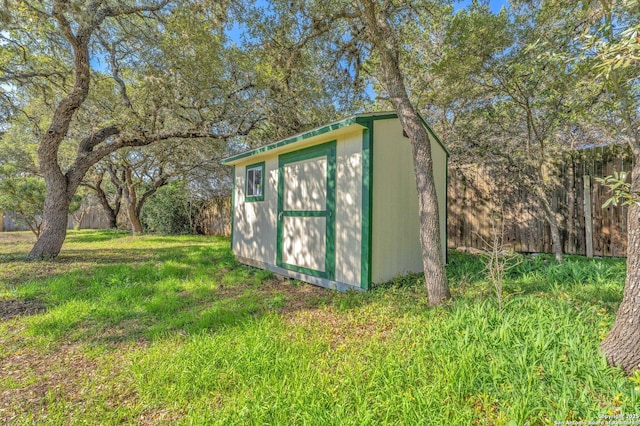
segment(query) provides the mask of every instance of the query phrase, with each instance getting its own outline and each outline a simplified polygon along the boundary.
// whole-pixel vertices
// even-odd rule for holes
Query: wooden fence
[[[603,209],[602,205],[610,196],[607,189],[596,182],[595,178],[611,175],[615,171],[631,171],[631,157],[628,151],[618,146],[577,151],[566,157],[560,169],[560,188],[552,198],[552,207],[558,214],[564,253],[572,254],[621,257],[626,255],[627,237],[627,208],[611,206]],[[488,167],[470,166],[463,169],[453,167],[449,168],[448,209],[448,247],[469,247],[484,249],[491,234],[491,225],[502,211],[505,243],[517,251],[524,252],[552,253],[551,232],[540,207],[527,191],[511,191],[509,187],[500,185],[500,179],[491,178],[500,174]],[[198,233],[209,235],[230,235],[230,197],[221,196],[211,200],[196,219],[195,227]],[[107,228],[108,223],[101,210],[97,208],[86,214],[80,228]],[[16,223],[15,218],[5,214],[0,220],[0,230],[5,231],[28,229]],[[70,216],[69,227],[73,227],[73,221]]]
[[[200,234],[230,236],[230,196],[215,197],[208,201],[202,210],[198,213],[194,223],[195,231]],[[93,205],[83,210],[83,214],[69,215],[68,220],[67,228],[72,229],[77,227],[78,219],[81,219],[79,229],[105,229],[109,228],[109,222],[104,212],[101,207],[97,205]],[[0,212],[0,232],[19,231],[25,231],[29,230],[28,226],[20,220],[13,214]],[[125,216],[126,211],[121,211],[121,223],[128,223]]]
[[[560,188],[553,196],[552,207],[558,214],[564,253],[601,256],[625,256],[627,243],[627,207],[611,206],[603,209],[602,205],[610,196],[608,189],[597,183],[594,178],[611,175],[615,171],[631,171],[631,153],[620,147],[615,146],[577,151],[566,157],[560,168]],[[498,180],[490,178],[496,172],[487,167],[473,166],[462,169],[451,168],[449,174],[448,203],[448,239],[450,248],[462,246],[484,249],[491,233],[491,225],[499,213],[503,212],[505,244],[520,252],[552,253],[550,230],[541,207],[526,191],[514,191],[500,185]]]
[[[81,217],[79,229],[105,229],[109,227],[109,222],[101,208],[98,206],[92,206],[87,209]],[[4,232],[19,231],[26,231],[30,228],[14,214],[10,213],[0,213],[0,231]],[[68,217],[67,229],[72,229],[77,227],[77,218],[70,214]]]
[[[220,197],[215,197],[208,201],[206,205],[196,218],[196,229],[199,234],[210,235],[231,236],[231,221],[230,217],[231,199],[229,196],[218,196]]]

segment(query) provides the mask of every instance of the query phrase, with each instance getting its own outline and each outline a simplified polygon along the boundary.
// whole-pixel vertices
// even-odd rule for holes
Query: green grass
[[[605,416],[640,413],[639,377],[625,378],[619,370],[608,367],[598,351],[598,344],[610,328],[624,287],[624,260],[570,257],[561,265],[546,256],[531,257],[510,271],[505,282],[505,308],[499,312],[492,288],[485,280],[482,261],[476,256],[451,252],[448,274],[455,301],[436,309],[429,308],[420,275],[401,276],[366,293],[338,293],[295,282],[278,282],[270,273],[239,265],[230,253],[227,239],[192,236],[134,236],[108,231],[71,232],[59,259],[48,262],[25,261],[30,245],[27,234],[0,234],[0,305],[14,301],[47,309],[0,321],[0,423],[35,424],[311,424],[326,425],[431,424],[435,425],[552,424],[556,421],[597,421]]]

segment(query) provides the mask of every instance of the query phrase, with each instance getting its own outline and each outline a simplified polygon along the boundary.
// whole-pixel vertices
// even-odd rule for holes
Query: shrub
[[[194,233],[194,228],[195,218],[200,210],[200,202],[192,198],[189,191],[184,183],[175,181],[168,184],[158,189],[154,196],[148,199],[143,208],[141,218],[146,232],[151,232],[165,234],[185,234]]]

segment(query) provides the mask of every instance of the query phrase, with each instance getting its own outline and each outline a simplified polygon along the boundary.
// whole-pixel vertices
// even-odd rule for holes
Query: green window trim
[[[265,162],[263,162],[247,165],[245,169],[245,183],[244,187],[245,191],[245,202],[255,202],[264,201],[264,195],[265,187],[264,183],[265,179]],[[256,171],[259,171],[259,183],[256,183]],[[250,180],[250,174],[254,175]]]

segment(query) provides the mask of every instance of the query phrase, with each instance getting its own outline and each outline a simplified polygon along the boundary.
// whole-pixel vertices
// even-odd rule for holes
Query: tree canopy
[[[152,1],[148,2],[70,2],[54,1],[11,1],[3,20],[5,25],[0,35],[0,42],[5,48],[0,56],[0,82],[2,86],[3,111],[14,113],[5,122],[38,141],[37,166],[47,185],[43,223],[43,235],[32,251],[33,258],[55,256],[59,252],[65,233],[62,221],[67,206],[90,168],[124,147],[142,147],[163,141],[178,144],[189,139],[230,143],[255,131],[270,136],[282,131],[305,128],[314,117],[332,114],[333,104],[321,101],[330,98],[312,84],[301,84],[307,94],[292,96],[285,89],[280,100],[271,94],[279,82],[270,73],[270,68],[254,58],[255,49],[239,47],[228,40],[225,30],[233,13],[240,13],[242,5],[237,3]],[[309,113],[288,124],[274,118],[278,103],[290,98],[302,102],[311,98],[324,108],[308,108]]]

